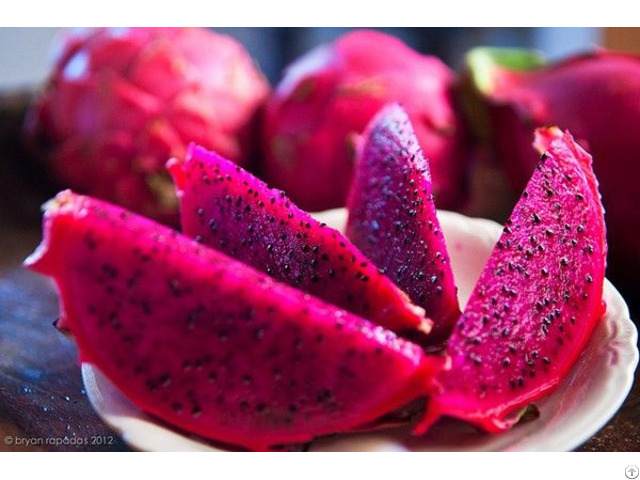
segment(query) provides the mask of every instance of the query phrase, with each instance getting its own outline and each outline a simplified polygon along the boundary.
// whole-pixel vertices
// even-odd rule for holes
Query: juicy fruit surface
[[[605,268],[606,246],[603,212],[589,155],[574,143],[571,136],[556,129],[538,131],[537,142],[544,154],[513,212],[449,340],[447,349],[452,361],[452,369],[439,376],[442,391],[430,399],[427,415],[418,431],[422,431],[442,414],[465,419],[493,433],[508,428],[518,419],[516,413],[557,386],[579,355],[604,310],[602,295]]]
[[[165,160],[175,155],[183,155],[190,140],[214,148],[241,164],[247,164],[253,152],[257,109],[269,93],[268,83],[252,62],[251,58],[241,45],[230,37],[199,28],[105,28],[67,31],[58,46],[59,53],[47,84],[32,109],[27,126],[28,134],[43,145],[51,172],[61,184],[119,204],[150,217],[177,223],[177,205],[173,189],[164,169]]]
[[[408,295],[413,302],[424,309],[426,315],[435,322],[431,340],[445,340],[460,313],[455,285],[441,228],[437,218],[429,166],[421,150],[407,115],[399,105],[395,104],[384,108],[371,122],[365,131],[359,147],[354,178],[347,204],[349,215],[346,231],[347,237]]]
[[[45,216],[43,245],[26,261],[30,268],[54,278],[61,297],[61,317],[57,327],[72,334],[78,345],[81,360],[96,364],[138,407],[186,431],[229,444],[260,450],[279,444],[305,442],[318,435],[348,431],[405,404],[423,394],[434,363],[427,362],[421,350],[384,329],[288,287],[255,270],[153,222],[97,200],[66,191],[50,203]]]
[[[169,162],[168,167],[177,186],[181,207],[182,232],[201,242],[265,272],[274,278],[402,334],[410,332],[420,335],[429,332],[430,322],[408,300],[406,296],[339,232],[319,222],[292,204],[282,191],[271,189],[263,182],[217,154],[192,145],[184,161],[175,159]]]
[[[316,211],[345,205],[353,169],[354,140],[365,128],[370,119],[388,102],[400,102],[406,108],[422,147],[432,163],[432,173],[442,208],[453,208],[460,205],[464,198],[464,176],[467,152],[467,131],[456,107],[453,93],[457,83],[455,73],[436,57],[421,55],[396,38],[376,31],[361,30],[349,33],[332,43],[318,47],[290,65],[266,106],[263,130],[264,174],[269,183],[286,191],[288,196],[303,209]]]

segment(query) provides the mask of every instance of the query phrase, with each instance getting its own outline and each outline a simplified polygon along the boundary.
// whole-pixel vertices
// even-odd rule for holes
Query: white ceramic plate
[[[423,437],[412,437],[407,429],[398,429],[333,437],[317,440],[311,444],[310,449],[320,451],[566,451],[576,448],[603,427],[620,407],[631,388],[638,360],[637,333],[624,300],[610,282],[606,281],[604,291],[607,309],[584,352],[560,388],[550,396],[538,402],[540,417],[500,435],[483,434],[459,421],[445,419],[439,422]],[[205,441],[175,431],[151,418],[132,405],[117,388],[92,365],[82,364],[82,373],[86,391],[91,404],[104,421],[117,431],[132,448],[153,451],[213,451],[217,449]],[[447,242],[454,274],[459,288],[460,301],[464,305],[501,231],[501,226],[489,220],[469,218],[455,213],[440,211],[439,217]],[[345,210],[339,209],[316,215],[319,219],[341,230],[345,221]]]

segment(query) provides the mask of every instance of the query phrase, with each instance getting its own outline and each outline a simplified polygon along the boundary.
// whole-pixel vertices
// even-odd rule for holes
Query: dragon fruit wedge
[[[59,184],[124,206],[147,216],[172,224],[178,224],[177,205],[173,188],[164,168],[166,160],[172,156],[184,154],[190,140],[214,148],[240,164],[247,165],[254,154],[258,111],[269,92],[269,85],[242,46],[230,37],[199,28],[103,28],[90,30],[69,31],[58,46],[59,53],[45,88],[36,100],[25,125],[26,136],[36,147],[52,175]]]
[[[503,431],[516,423],[529,404],[554,390],[576,360],[605,309],[602,297],[607,246],[602,206],[589,154],[576,144],[571,136],[555,127],[536,131],[537,149],[544,153],[506,225],[448,342],[447,350],[452,362],[451,369],[439,375],[440,391],[429,399],[427,414],[416,430],[419,434],[441,416],[446,415],[466,420],[490,432]]]
[[[349,215],[346,230],[347,237],[403,290],[434,322],[433,339],[445,340],[460,314],[455,284],[444,239],[436,213],[429,165],[422,152],[407,115],[399,105],[392,103],[375,116],[366,129],[358,148],[354,178],[347,204]]]
[[[174,180],[180,202],[182,229],[183,233],[234,258],[265,272],[275,279],[300,289],[402,335],[420,338],[430,331],[431,321],[424,317],[424,312],[410,303],[408,298],[339,232],[319,222],[293,204],[280,190],[270,189],[266,184],[236,165],[213,152],[192,145],[184,159],[172,159],[167,166]]]
[[[430,380],[442,363],[391,332],[272,279],[266,275],[155,222],[99,200],[64,191],[48,204],[45,215],[43,244],[25,262],[29,268],[54,278],[61,298],[61,317],[56,327],[74,336],[82,361],[96,365],[138,407],[180,429],[226,444],[261,451],[285,444],[307,442],[316,436],[353,430],[428,393]]]
[[[640,176],[640,137],[637,133],[640,129],[640,56],[603,50],[575,56],[559,62],[547,64],[540,55],[527,50],[482,48],[474,50],[467,56],[468,75],[480,105],[484,106],[486,124],[493,127],[489,133],[497,154],[508,173],[516,190],[520,190],[528,179],[537,161],[534,152],[529,148],[535,126],[556,125],[570,130],[578,142],[593,155],[595,172],[599,180],[604,206],[606,210],[610,250],[610,272],[623,288],[628,288],[629,300],[639,297],[637,273],[640,268],[640,250],[637,239],[640,234],[640,211],[637,207],[638,183]]]
[[[467,132],[454,100],[457,78],[453,71],[435,57],[421,55],[396,38],[377,31],[358,30],[347,34],[332,43],[318,47],[291,64],[267,104],[263,125],[264,175],[269,183],[286,191],[288,196],[302,208],[313,211],[345,205],[353,169],[354,140],[364,129],[371,118],[388,102],[402,103],[412,121],[422,149],[430,160],[435,189],[441,208],[459,207],[465,197],[465,178],[467,150]]]

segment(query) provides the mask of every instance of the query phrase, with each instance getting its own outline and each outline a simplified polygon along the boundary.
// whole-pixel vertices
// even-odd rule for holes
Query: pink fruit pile
[[[558,129],[540,130],[537,144],[542,157],[491,256],[466,308],[459,314],[448,256],[433,203],[430,172],[406,113],[393,104],[374,117],[357,152],[359,169],[350,196],[350,234],[354,243],[295,206],[282,191],[272,189],[230,161],[194,146],[184,159],[172,159],[167,166],[177,182],[184,234],[105,202],[64,190],[46,206],[43,244],[25,262],[29,268],[54,278],[62,302],[58,328],[73,335],[83,361],[95,364],[137,407],[174,427],[226,445],[261,451],[309,441],[319,436],[373,428],[399,410],[421,418],[414,431],[418,435],[442,415],[459,417],[492,432],[510,427],[522,408],[554,389],[572,366],[601,315],[606,248],[603,213],[589,155]]]
[[[139,213],[169,223],[177,223],[177,204],[170,180],[164,168],[167,157],[184,155],[189,141],[217,151],[241,165],[248,165],[253,156],[257,111],[269,92],[269,86],[242,46],[230,37],[195,28],[110,28],[67,32],[57,47],[58,53],[50,78],[33,107],[27,122],[28,137],[42,150],[50,171],[60,184],[118,204]]]

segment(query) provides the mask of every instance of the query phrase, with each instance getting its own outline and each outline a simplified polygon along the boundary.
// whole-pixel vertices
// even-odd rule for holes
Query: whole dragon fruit
[[[637,272],[640,267],[640,250],[637,239],[640,232],[640,211],[637,207],[638,183],[640,176],[640,116],[640,56],[603,50],[575,56],[556,63],[547,63],[539,53],[527,50],[480,48],[469,52],[467,59],[468,79],[473,87],[477,116],[476,121],[482,131],[490,137],[500,161],[507,171],[516,190],[521,190],[537,162],[536,154],[529,148],[534,128],[546,125],[558,125],[571,131],[577,142],[590,151],[594,159],[594,170],[600,182],[604,207],[607,213],[611,274],[625,287],[634,289],[627,295],[630,300],[637,298]]]
[[[330,44],[318,47],[291,64],[267,104],[263,128],[263,174],[269,183],[286,191],[287,195],[302,208],[312,211],[344,206],[352,175],[355,149],[354,142],[372,117],[386,104],[393,101],[401,103],[409,115],[422,148],[431,163],[435,194],[442,209],[458,207],[465,196],[465,172],[467,149],[466,131],[455,106],[454,93],[457,83],[456,75],[437,58],[421,55],[396,38],[376,31],[361,30],[349,33]]]
[[[136,406],[180,429],[226,444],[263,451],[284,444],[308,442],[317,436],[359,429],[429,392],[431,377],[442,367],[442,360],[425,355],[419,347],[397,337],[391,332],[270,278],[269,276],[155,222],[104,202],[64,191],[47,205],[44,220],[44,241],[26,262],[27,267],[54,278],[61,299],[61,317],[55,326],[73,335],[82,361],[96,365]]]
[[[505,227],[447,344],[447,352],[451,358],[451,369],[439,375],[440,391],[429,399],[427,414],[416,430],[419,434],[443,414],[464,419],[490,432],[499,432],[511,427],[530,403],[554,390],[577,359],[606,307],[602,299],[607,250],[604,216],[590,155],[574,142],[572,137],[556,128],[537,130],[536,145],[542,156]]]
[[[451,332],[451,328],[460,315],[456,288],[442,231],[437,216],[432,190],[433,186],[428,162],[421,150],[407,115],[399,105],[392,104],[382,109],[369,123],[358,146],[356,167],[347,205],[349,215],[346,230],[347,237],[408,295],[415,304],[423,308],[427,316],[434,321],[434,330],[430,340],[445,340]]]
[[[240,164],[247,165],[254,155],[257,112],[269,92],[268,84],[243,47],[232,38],[203,29],[193,28],[103,28],[92,30],[70,31],[61,40],[57,57],[47,84],[37,99],[27,119],[26,130],[31,142],[36,143],[58,183],[119,204],[150,217],[177,224],[177,204],[171,182],[164,168],[166,160],[172,156],[184,154],[190,140],[214,149]]]

